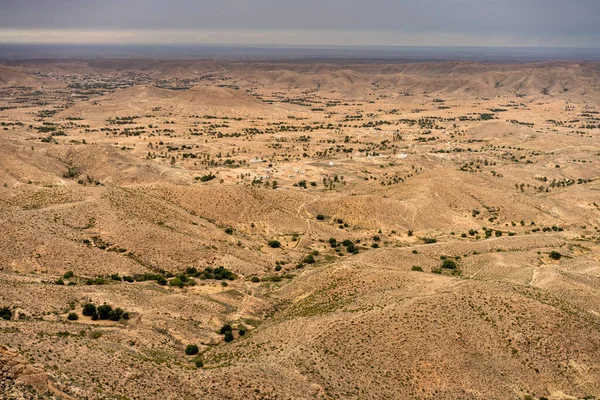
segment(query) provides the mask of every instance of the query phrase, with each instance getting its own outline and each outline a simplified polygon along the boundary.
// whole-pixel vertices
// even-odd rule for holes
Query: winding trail
[[[314,238],[314,230],[312,224],[311,217],[306,208],[310,204],[314,203],[322,198],[319,194],[315,194],[316,197],[309,201],[303,203],[297,208],[297,213],[300,218],[305,220],[307,224],[307,228],[304,234],[305,236],[309,235]],[[295,247],[299,246],[302,240],[299,240]],[[302,209],[304,209],[304,213],[302,213]]]

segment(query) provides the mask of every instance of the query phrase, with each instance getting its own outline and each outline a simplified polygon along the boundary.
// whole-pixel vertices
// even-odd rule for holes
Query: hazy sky
[[[158,43],[174,43],[318,45],[427,45],[538,46],[600,47],[600,0],[367,0],[85,0],[0,0],[0,42],[35,42]]]

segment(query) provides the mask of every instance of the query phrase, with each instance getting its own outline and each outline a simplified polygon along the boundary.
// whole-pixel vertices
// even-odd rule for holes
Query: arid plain
[[[145,399],[329,399],[594,399],[600,392],[600,63],[532,63],[528,64],[452,62],[403,63],[361,62],[256,62],[63,59],[4,62],[0,67],[0,340],[0,392],[4,398]]]

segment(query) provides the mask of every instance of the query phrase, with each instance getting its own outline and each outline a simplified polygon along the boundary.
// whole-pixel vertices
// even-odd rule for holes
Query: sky
[[[367,0],[91,0],[0,0],[0,43],[55,43],[190,44],[310,45],[407,46],[479,46],[600,48],[600,0]]]

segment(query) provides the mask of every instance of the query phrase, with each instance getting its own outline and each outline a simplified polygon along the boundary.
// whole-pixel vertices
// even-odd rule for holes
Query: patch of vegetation
[[[117,308],[113,309],[112,305],[104,304],[96,307],[93,303],[86,303],[83,307],[82,314],[85,316],[89,316],[93,320],[113,320],[111,321],[129,320],[130,316],[128,312],[126,312],[121,308]]]
[[[80,174],[80,172],[78,168],[73,166],[69,166],[68,170],[63,175],[64,178],[69,179],[73,179],[79,176]]]
[[[238,328],[238,334],[241,336],[245,336],[245,335],[247,331],[246,327],[244,325],[240,325]]]
[[[208,174],[200,177],[195,177],[195,180],[199,180],[202,182],[207,182],[215,179],[216,177],[216,175],[212,174]]]
[[[199,274],[199,278],[203,280],[209,279],[220,280],[229,280],[231,281],[236,279],[237,275],[223,266],[220,266],[214,269],[210,267],[205,268],[203,272]]]
[[[453,270],[457,269],[457,265],[455,261],[450,259],[444,259],[442,263],[442,268],[444,269],[448,269]]]
[[[317,262],[312,254],[308,254],[303,260],[303,263],[309,264],[313,264]]]
[[[96,277],[98,278],[90,279],[86,280],[85,285],[103,285],[106,283],[105,279],[101,277]]]
[[[562,258],[562,254],[556,251],[552,251],[549,255],[550,258],[554,260],[560,260]]]
[[[220,329],[219,333],[223,335],[224,334],[228,331],[232,332],[232,326],[229,324],[224,324]]]
[[[169,285],[172,286],[176,286],[182,288],[186,285],[182,282],[180,278],[176,277],[169,281]]]
[[[270,240],[268,243],[268,245],[272,248],[279,248],[281,247],[281,243],[277,240]]]
[[[197,345],[193,344],[188,344],[190,345],[187,345],[185,350],[185,354],[191,356],[191,355],[195,355],[199,353],[199,349]]]
[[[151,281],[157,281],[161,278],[165,279],[163,278],[165,277],[161,274],[146,273],[144,274],[134,275],[133,279],[138,282]]]
[[[5,320],[11,320],[13,315],[12,311],[7,307],[3,307],[1,308],[0,309],[0,318],[1,318]]]
[[[94,304],[90,303],[86,303],[83,307],[82,313],[84,316],[88,316],[90,317],[94,314],[96,314],[96,307]]]

